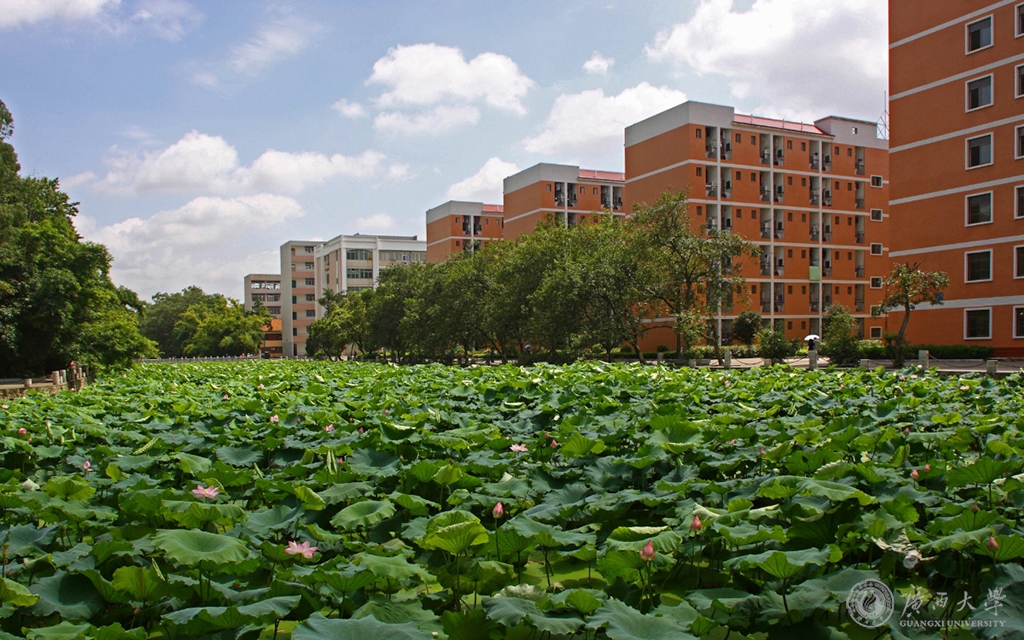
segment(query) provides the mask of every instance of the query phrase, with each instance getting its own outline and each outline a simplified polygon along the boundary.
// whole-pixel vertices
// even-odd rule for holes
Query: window
[[[312,246],[305,246],[304,249],[305,253],[309,254],[314,253],[314,247]]]
[[[992,17],[990,16],[967,25],[967,37],[966,50],[967,54],[992,46]]]
[[[1024,278],[1024,246],[1016,246],[1014,249],[1014,278]]]
[[[292,334],[293,332],[293,337],[296,336],[297,336],[297,328],[293,327]]]
[[[873,221],[882,221],[883,217],[883,213],[881,209],[872,209],[870,213],[870,219]]]
[[[793,149],[793,145],[792,140],[787,140],[787,148],[788,150],[792,150]]]
[[[986,135],[966,140],[967,148],[967,168],[973,168],[992,164],[992,134],[986,134]]]
[[[874,326],[876,327],[870,327],[870,339],[882,339],[882,327]]]
[[[847,153],[848,157],[852,157],[853,153],[853,149],[854,148],[850,147],[847,149]]]
[[[371,251],[367,249],[350,249],[346,251],[346,256],[347,260],[360,260],[367,261],[372,259]],[[456,217],[456,222],[458,222],[460,218]]]
[[[373,279],[373,270],[364,268],[346,268],[346,277],[352,279]]]
[[[306,278],[305,281],[305,286],[315,286],[315,279],[313,278]]]
[[[552,185],[553,184],[549,183],[547,185],[547,191],[550,192],[552,191]]]
[[[296,287],[296,280],[291,280],[291,287],[294,288]]]
[[[883,278],[879,276],[872,276],[870,279],[870,288],[875,289],[881,289],[883,286]]]
[[[1015,158],[1020,159],[1024,158],[1024,125],[1016,127],[1016,145]]]
[[[595,188],[593,188],[593,195],[598,195],[598,190],[595,186]]]
[[[972,225],[988,223],[992,223],[992,192],[972,195],[966,197],[966,225]]]
[[[807,149],[807,143],[805,142],[801,142],[801,151],[806,151]]]
[[[806,178],[801,178],[801,186],[807,186],[807,182]]]
[[[966,309],[964,321],[965,325],[965,339],[991,339],[991,309]]]
[[[992,280],[992,250],[983,250],[985,251],[969,252],[965,252],[965,282],[983,282]]]
[[[1019,65],[1021,66],[1016,67],[1016,98],[1024,97],[1024,65]]]
[[[1016,191],[1016,205],[1015,218],[1024,218],[1024,186],[1017,186],[1015,191]]]
[[[1024,307],[1013,307],[1013,316],[1014,338],[1024,338]]]
[[[1016,37],[1020,37],[1024,36],[1024,3],[1017,5],[1016,10]]]
[[[304,263],[304,269],[308,270],[312,270],[315,268],[315,264],[312,262],[308,262]]]
[[[870,255],[882,255],[883,249],[882,244],[878,243],[872,243],[870,246]]]
[[[848,191],[852,191],[853,189],[853,184],[852,182],[848,182],[847,185]]]
[[[292,318],[293,320],[297,320],[297,312],[292,312]]]
[[[757,142],[756,136],[752,135],[751,136],[751,144],[756,146]]]
[[[757,175],[755,172],[751,172],[751,178],[750,176],[751,181],[756,182],[757,180]]]
[[[738,144],[742,143],[742,134],[738,133],[736,134],[735,135],[735,142]]]
[[[295,304],[297,301],[297,296],[292,296],[292,304]]]
[[[311,317],[315,317],[315,310],[306,310],[305,315],[307,318]]]
[[[697,128],[696,131],[696,138],[700,139],[703,135],[703,132],[701,128]]]
[[[967,91],[967,100],[966,109],[969,111],[992,105],[992,88],[993,76],[989,75],[984,77],[973,80],[966,83]]]
[[[791,186],[793,185],[793,180],[792,176],[788,176],[790,177],[787,177],[788,185]]]
[[[308,302],[315,302],[316,299],[315,294],[306,294],[304,299]]]
[[[697,206],[697,216],[702,216],[702,208],[701,206]]]
[[[876,176],[872,175],[870,179],[870,183],[872,187],[877,188],[881,188],[883,185],[883,176]]]
[[[696,176],[698,177],[702,177],[703,175],[703,168],[701,167],[697,167],[696,170]]]

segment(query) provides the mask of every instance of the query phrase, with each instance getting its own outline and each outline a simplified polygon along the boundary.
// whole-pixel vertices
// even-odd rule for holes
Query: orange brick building
[[[443,261],[453,254],[462,251],[475,251],[481,249],[484,243],[503,239],[503,206],[476,202],[450,201],[426,211],[427,231],[427,262],[439,263]]]
[[[979,344],[992,346],[998,355],[1024,355],[1024,3],[1017,1],[969,0],[931,0],[924,11],[920,2],[889,0],[891,154],[893,158],[891,213],[894,227],[891,256],[894,262],[921,263],[922,270],[947,272],[951,281],[941,306],[918,308],[911,320],[907,339],[919,344]],[[898,313],[890,315],[890,326],[902,319]]]
[[[623,173],[589,170],[582,170],[576,166],[541,163],[506,178],[503,185],[504,213],[504,238],[512,240],[533,231],[541,221],[550,216],[568,226],[572,226],[606,210],[618,215],[623,214],[624,178]]]
[[[652,204],[666,190],[688,189],[691,218],[698,224],[740,235],[760,245],[763,256],[736,263],[747,282],[747,294],[716,317],[723,340],[728,343],[733,319],[746,308],[756,311],[793,339],[820,332],[822,314],[831,304],[841,303],[853,313],[864,337],[881,338],[884,319],[871,317],[871,306],[882,300],[882,278],[888,271],[888,142],[876,136],[876,124],[832,116],[810,125],[735,114],[733,107],[687,102],[626,128],[625,137],[625,211],[640,203]],[[670,330],[659,327],[649,333],[644,347],[676,344]]]

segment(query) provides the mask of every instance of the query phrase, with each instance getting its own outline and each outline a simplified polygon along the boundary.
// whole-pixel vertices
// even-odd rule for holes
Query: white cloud
[[[728,78],[733,96],[754,106],[764,115],[809,120],[835,113],[868,117],[882,110],[882,95],[887,83],[887,0],[756,0],[748,10],[735,10],[733,0],[702,0],[693,17],[660,33],[646,52],[651,59],[670,61],[681,71],[721,75]]]
[[[612,58],[608,58],[595,51],[592,55],[590,59],[585,62],[582,67],[586,72],[591,74],[606,75],[609,69],[616,61]]]
[[[170,41],[178,41],[202,20],[202,14],[187,2],[180,0],[143,0],[138,3],[137,11],[130,17],[130,22],[147,26],[160,38]]]
[[[399,134],[411,135],[420,134],[436,135],[448,132],[465,124],[474,124],[479,120],[480,112],[478,108],[468,105],[451,106],[439,105],[431,110],[413,115],[402,112],[392,111],[379,113],[374,120],[374,127],[383,132],[394,135]]]
[[[87,171],[82,173],[76,174],[60,179],[60,186],[66,189],[72,189],[76,187],[89,184],[95,181],[97,178],[96,174],[91,171]]]
[[[447,192],[448,199],[474,202],[501,203],[503,195],[503,179],[518,172],[519,168],[516,164],[504,161],[497,157],[491,157],[477,173],[465,179],[450,186]]]
[[[389,166],[387,175],[388,180],[397,182],[410,179],[414,177],[411,168],[408,164],[400,163],[394,163]]]
[[[369,216],[356,218],[355,225],[360,231],[386,231],[395,227],[396,223],[393,217],[383,212],[379,212]]]
[[[106,10],[115,8],[120,4],[120,0],[5,0],[0,11],[0,28],[4,28],[32,24],[47,20],[55,19],[69,21],[92,19],[98,18]]]
[[[122,136],[138,142],[145,145],[151,145],[158,144],[158,142],[154,136],[148,131],[139,125],[128,125],[121,133]]]
[[[171,146],[161,150],[139,154],[132,152],[116,152],[107,162],[110,169],[104,178],[93,184],[94,190],[123,194],[155,192],[207,191],[221,193],[268,191],[283,193],[296,193],[336,176],[367,178],[376,174],[386,156],[370,149],[357,156],[331,155],[309,152],[296,153],[268,150],[247,167],[240,165],[237,151],[222,138],[192,131]]]
[[[431,43],[395,47],[374,64],[372,76],[366,82],[381,84],[391,88],[377,99],[380,106],[387,108],[403,105],[430,105],[449,100],[468,102],[482,100],[494,107],[521,113],[525,112],[520,100],[534,84],[533,80],[522,74],[514,61],[507,56],[489,52],[481,53],[467,63],[460,49]]]
[[[340,99],[331,106],[341,115],[348,118],[357,118],[364,117],[367,113],[365,107],[358,103],[349,101],[345,99]]]
[[[307,21],[291,16],[286,16],[275,21],[260,30],[245,43],[234,48],[230,54],[229,64],[236,72],[253,75],[280,59],[292,56],[303,50],[309,42],[311,34],[317,30],[317,26]]]
[[[177,291],[191,284],[197,284],[205,290],[223,292],[238,298],[243,276],[247,273],[280,268],[275,252],[252,254],[252,246],[278,243],[273,231],[285,223],[305,215],[300,205],[293,198],[269,194],[258,194],[239,198],[199,197],[179,208],[160,212],[146,219],[132,218],[106,226],[99,226],[95,220],[87,216],[76,217],[76,225],[83,238],[105,244],[113,256],[112,275],[115,282],[129,287],[147,297],[158,291]]]
[[[605,96],[603,89],[585,91],[575,94],[564,94],[558,97],[545,123],[543,131],[537,136],[524,140],[525,149],[533,153],[549,155],[572,151],[588,151],[599,152],[615,145],[622,145],[624,127],[686,101],[686,94],[666,87],[656,87],[644,82],[635,87],[625,89],[619,95]]]

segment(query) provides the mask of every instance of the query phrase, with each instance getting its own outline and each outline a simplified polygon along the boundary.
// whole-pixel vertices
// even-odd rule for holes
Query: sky
[[[430,0],[316,0],[283,2],[259,0],[0,0],[0,96],[15,118],[14,143],[25,175],[55,177],[80,207],[75,226],[86,240],[105,243],[113,258],[111,278],[145,297],[191,286],[241,299],[244,274],[279,272],[279,246],[289,240],[325,240],[341,234],[425,235],[425,211],[450,199],[501,203],[502,178],[540,162],[576,164],[589,169],[623,171],[623,128],[687,100],[733,105],[738,112],[810,122],[831,114],[876,121],[883,112],[887,78],[887,0]]]

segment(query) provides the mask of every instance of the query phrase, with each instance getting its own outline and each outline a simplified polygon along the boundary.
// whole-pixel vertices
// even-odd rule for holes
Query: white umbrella
[[[810,334],[806,336],[805,335],[804,341],[813,340],[820,340],[820,336],[816,334]]]

